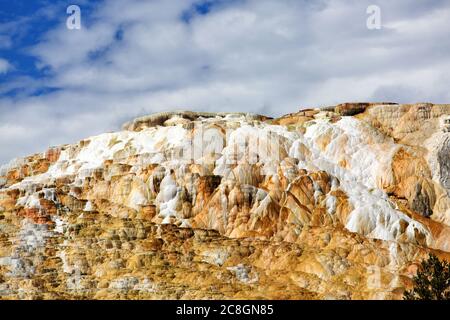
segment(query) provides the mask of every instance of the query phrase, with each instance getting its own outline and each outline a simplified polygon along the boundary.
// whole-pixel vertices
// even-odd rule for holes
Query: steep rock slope
[[[251,114],[172,112],[142,117],[124,125],[123,131],[98,135],[73,144],[52,148],[44,153],[16,160],[0,168],[0,298],[93,299],[113,298],[118,299],[238,299],[398,299],[409,286],[418,262],[430,252],[450,260],[450,105],[350,103],[326,108],[304,110],[275,119]]]

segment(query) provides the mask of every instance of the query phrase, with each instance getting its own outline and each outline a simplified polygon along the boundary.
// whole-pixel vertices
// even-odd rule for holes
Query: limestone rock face
[[[371,103],[347,103],[333,107],[303,110],[277,119],[244,113],[219,113],[169,112],[143,117],[124,125],[123,131],[91,137],[74,144],[53,148],[43,153],[12,161],[0,168],[0,299],[351,299],[400,299],[405,289],[410,287],[418,262],[432,252],[444,259],[450,260],[450,105]]]

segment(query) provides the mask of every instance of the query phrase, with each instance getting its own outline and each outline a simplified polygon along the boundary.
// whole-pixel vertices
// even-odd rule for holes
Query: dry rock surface
[[[450,260],[450,105],[374,103],[347,103],[324,108],[302,110],[277,119],[245,113],[221,113],[167,112],[139,118],[124,125],[122,131],[91,137],[74,144],[50,148],[44,153],[14,160],[0,168],[0,299],[400,299],[404,290],[410,288],[419,261],[432,252],[442,259]]]

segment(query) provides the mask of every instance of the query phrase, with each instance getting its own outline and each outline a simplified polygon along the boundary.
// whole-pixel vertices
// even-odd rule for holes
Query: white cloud
[[[409,102],[422,101],[441,102],[450,101],[447,87],[450,64],[448,31],[450,26],[450,3],[439,0],[423,2],[379,0],[383,29],[370,31],[366,27],[366,7],[374,1],[320,0],[285,0],[281,1],[255,0],[223,2],[206,15],[194,15],[189,24],[181,20],[182,13],[191,9],[194,0],[163,1],[111,0],[97,7],[89,20],[82,17],[82,30],[66,30],[64,20],[29,51],[39,59],[39,66],[48,68],[51,76],[40,82],[62,90],[37,97],[0,100],[0,149],[9,151],[0,155],[0,162],[12,157],[44,149],[48,145],[71,142],[86,136],[118,128],[120,123],[140,114],[170,109],[260,112],[274,116],[295,111],[301,107],[333,104],[345,101],[374,100]],[[19,134],[33,130],[33,138]],[[34,88],[36,81],[24,78]]]
[[[0,74],[5,73],[6,73],[11,69],[11,65],[10,64],[7,60],[3,59],[0,58]]]

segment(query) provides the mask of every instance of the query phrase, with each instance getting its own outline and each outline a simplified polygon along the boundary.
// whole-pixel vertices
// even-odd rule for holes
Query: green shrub
[[[440,261],[435,255],[431,254],[427,260],[423,260],[418,270],[417,274],[413,279],[414,285],[412,291],[405,291],[403,299],[406,300],[450,300],[450,263],[445,261]]]

